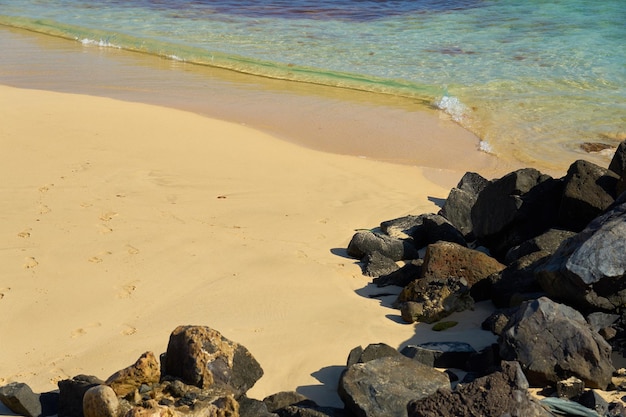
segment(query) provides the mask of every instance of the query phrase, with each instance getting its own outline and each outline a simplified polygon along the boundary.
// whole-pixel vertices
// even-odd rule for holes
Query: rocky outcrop
[[[611,347],[598,333],[593,331],[580,313],[565,305],[556,303],[547,298],[543,297],[536,300],[525,302],[511,318],[499,338],[500,354],[504,360],[518,361],[522,366],[527,377],[532,384],[542,386],[575,376],[584,381],[586,387],[605,389],[611,381],[612,374],[614,370],[611,360]]]
[[[129,394],[140,388],[142,384],[154,384],[160,382],[160,367],[157,359],[153,352],[146,352],[132,365],[111,375],[105,382],[115,392],[117,396],[124,397]]]

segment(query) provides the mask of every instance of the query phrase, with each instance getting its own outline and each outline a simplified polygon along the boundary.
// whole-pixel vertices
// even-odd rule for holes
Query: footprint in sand
[[[100,234],[107,234],[112,232],[114,230],[105,224],[101,224],[99,225],[98,226],[98,230]]]
[[[54,187],[54,184],[47,184],[38,188],[38,189],[40,193],[44,193],[50,190],[50,188]]]
[[[3,299],[5,296],[7,292],[11,290],[11,288],[7,287],[3,288],[0,288],[0,299]]]
[[[52,211],[48,206],[44,204],[40,204],[39,209],[39,214],[46,214],[51,212]]]
[[[131,297],[133,292],[137,289],[137,285],[139,281],[135,281],[121,287],[117,293],[117,298],[122,299],[130,298]]]
[[[99,219],[106,222],[111,220],[116,216],[119,214],[113,211],[108,211],[100,216]]]
[[[18,237],[25,238],[29,238],[31,235],[30,231],[33,230],[30,228],[28,228],[17,234]]]
[[[87,330],[84,328],[78,328],[71,332],[71,337],[73,338],[77,338],[87,334]],[[91,328],[97,328],[102,326],[102,323],[98,322],[95,322],[91,323],[84,327]]]
[[[27,257],[25,260],[24,268],[27,269],[32,269],[36,267],[39,263],[37,261],[34,257]]]
[[[103,262],[103,259],[99,257],[95,256],[92,257],[87,260],[91,263],[99,263]]]
[[[127,252],[131,255],[135,255],[140,253],[139,249],[136,248],[131,245],[126,245]]]
[[[136,333],[137,331],[137,330],[134,326],[126,325],[124,326],[127,327],[123,330],[122,330],[121,334],[126,336],[130,336]]]

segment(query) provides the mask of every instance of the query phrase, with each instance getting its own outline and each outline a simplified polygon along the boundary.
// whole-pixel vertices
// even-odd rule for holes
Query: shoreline
[[[414,339],[418,327],[398,324],[398,311],[381,312],[381,301],[366,296],[369,285],[358,264],[342,255],[355,228],[376,226],[380,219],[437,210],[436,202],[446,198],[449,190],[426,179],[423,169],[310,150],[243,126],[173,109],[90,96],[0,87],[0,110],[5,120],[2,125],[4,194],[2,232],[10,241],[0,253],[4,279],[0,282],[0,311],[5,319],[0,332],[17,336],[4,342],[0,385],[20,380],[40,392],[52,390],[57,381],[83,372],[103,378],[128,365],[147,350],[163,353],[169,333],[180,324],[208,325],[248,348],[266,372],[249,394],[256,397],[296,388],[322,405],[340,405],[334,386],[324,384],[338,373],[352,347],[381,342],[397,347]]]

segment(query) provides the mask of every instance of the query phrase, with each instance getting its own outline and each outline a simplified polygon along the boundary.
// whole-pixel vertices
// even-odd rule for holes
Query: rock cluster
[[[491,301],[496,308],[482,327],[498,335],[498,342],[480,351],[462,342],[429,342],[396,349],[382,343],[352,349],[337,384],[344,409],[320,406],[296,392],[279,392],[260,401],[245,396],[264,371],[246,348],[222,336],[217,330],[203,326],[180,326],[171,333],[167,351],[159,358],[147,351],[135,363],[104,380],[84,374],[59,382],[57,392],[36,394],[25,384],[15,382],[0,388],[0,400],[14,412],[24,416],[97,417],[191,416],[216,417],[347,417],[513,416],[544,417],[559,415],[602,416],[626,416],[623,402],[606,403],[596,389],[626,390],[626,370],[615,370],[612,358],[626,346],[624,331],[626,320],[626,192],[626,142],[619,147],[608,170],[584,161],[575,161],[563,178],[555,179],[529,167],[490,181],[474,173],[467,173],[449,195],[439,213],[410,216],[382,222],[378,230],[359,230],[351,239],[347,253],[363,262],[365,272],[379,286],[395,285],[402,287],[395,304],[406,322],[438,323],[432,328],[443,331],[456,323],[442,320],[454,312],[473,308],[475,301]],[[541,388],[547,397],[541,400],[529,393],[529,387]]]

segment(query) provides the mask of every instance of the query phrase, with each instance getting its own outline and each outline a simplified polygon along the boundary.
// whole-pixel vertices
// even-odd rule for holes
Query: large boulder
[[[85,394],[83,400],[83,410],[85,417],[118,417],[120,407],[118,398],[114,390],[110,386],[104,385],[100,385],[90,388]]]
[[[503,258],[509,249],[543,232],[553,226],[556,220],[562,189],[562,182],[531,168],[525,168],[510,173],[499,179],[490,182],[480,193],[472,209],[471,215],[475,235],[479,242],[488,247],[496,257]]]
[[[377,252],[386,257],[394,261],[416,259],[420,257],[417,249],[410,240],[405,240],[391,237],[382,233],[377,233],[367,230],[361,230],[354,234],[348,246],[347,251],[348,255],[357,259],[361,259],[367,255]]]
[[[17,414],[28,417],[39,417],[42,413],[42,407],[40,401],[39,395],[34,393],[28,385],[23,383],[14,382],[10,384],[0,387],[0,400],[4,405]]]
[[[571,231],[551,228],[544,233],[528,240],[519,245],[512,248],[508,251],[505,257],[505,263],[509,264],[520,258],[539,251],[546,252],[551,254],[555,252],[562,243],[567,239],[575,235],[577,233]]]
[[[542,266],[547,260],[550,254],[544,251],[537,251],[522,257],[513,262],[497,274],[490,277],[492,282],[491,289],[491,299],[495,306],[499,308],[505,308],[519,305],[523,301],[533,298],[538,298],[545,294],[536,277],[536,270]]]
[[[473,226],[471,216],[471,210],[476,201],[479,194],[489,182],[488,180],[476,173],[466,172],[456,187],[452,188],[442,208],[439,213],[458,229],[468,241],[473,240]]]
[[[58,382],[59,392],[58,415],[60,417],[83,417],[83,399],[86,392],[92,387],[105,384],[103,383],[105,382],[94,376],[84,375],[78,375],[70,379],[62,380]]]
[[[180,379],[187,384],[196,386],[200,388],[214,388],[232,393],[237,398],[245,393],[263,375],[263,371],[258,362],[245,347],[224,337],[217,331],[205,326],[179,326],[172,332],[163,362],[163,373]]]
[[[384,357],[363,363],[358,363],[351,366],[342,374],[339,383],[339,394],[349,412],[358,417],[406,417],[407,403],[412,400],[429,396],[441,388],[450,388],[449,378],[444,374],[432,368],[402,356],[393,357]]]
[[[564,188],[559,211],[558,222],[560,226],[566,229],[578,232],[584,229],[590,221],[601,214],[612,204],[616,197],[616,187],[619,176],[613,172],[587,161],[578,160],[570,166],[564,180]]]
[[[502,270],[506,267],[495,259],[484,253],[476,250],[467,248],[457,244],[449,242],[440,242],[428,245],[424,258],[424,262],[422,266],[422,276],[426,278],[445,279],[449,277],[462,278],[466,281],[468,286],[471,287],[493,274]]]
[[[613,311],[623,308],[626,304],[626,243],[626,203],[617,206],[592,222],[580,233],[564,242],[561,246],[551,257],[548,262],[537,270],[538,281],[547,293],[554,297],[587,310],[602,310]]]
[[[533,384],[542,386],[575,376],[584,381],[587,387],[605,389],[611,381],[612,374],[614,370],[611,360],[611,347],[598,333],[593,331],[579,312],[565,305],[556,303],[545,297],[536,300],[525,302],[511,318],[499,338],[500,354],[503,359],[520,362],[529,381]]]
[[[616,195],[619,195],[626,191],[626,141],[624,141],[619,144],[613,157],[608,168],[611,171],[616,174],[619,178],[618,182],[616,186]]]
[[[445,218],[437,214],[427,213],[416,216],[412,215],[401,218],[383,222],[381,224],[381,230],[388,235],[402,239],[410,239],[415,247],[421,248],[431,243],[439,241],[448,241],[457,243],[466,247],[466,242],[461,232]]]
[[[544,409],[528,392],[528,383],[518,364],[514,362],[502,362],[502,370],[477,379],[467,384],[459,385],[456,390],[439,390],[436,394],[409,402],[407,407],[408,417],[428,417],[432,416],[449,417],[471,417],[475,416],[492,417],[510,416],[515,417],[552,417],[551,413]]]

